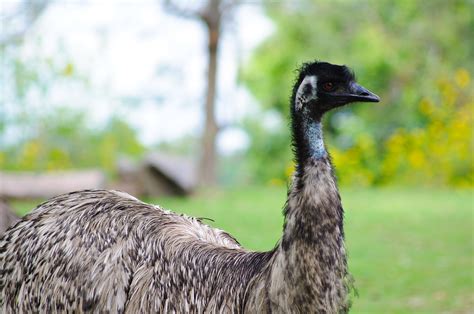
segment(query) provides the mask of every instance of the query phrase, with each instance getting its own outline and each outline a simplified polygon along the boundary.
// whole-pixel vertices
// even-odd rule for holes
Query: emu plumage
[[[223,231],[207,226],[197,219],[173,213],[153,205],[146,204],[123,192],[99,190],[81,191],[55,197],[44,203],[7,231],[0,241],[0,303],[5,313],[38,310],[49,312],[67,310],[120,313],[157,312],[216,313],[220,312],[333,313],[348,312],[348,277],[343,226],[343,210],[331,164],[322,139],[321,118],[326,111],[353,101],[378,102],[378,97],[356,84],[353,74],[346,67],[320,62],[303,64],[294,87],[291,103],[293,142],[297,168],[284,210],[285,222],[282,239],[274,249],[268,252],[251,252],[241,247],[235,239]]]

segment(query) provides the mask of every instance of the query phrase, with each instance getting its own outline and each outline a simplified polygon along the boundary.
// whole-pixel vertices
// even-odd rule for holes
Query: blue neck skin
[[[323,140],[323,134],[321,122],[319,121],[310,120],[306,122],[305,129],[305,133],[310,155],[315,159],[319,159],[323,158],[327,156],[327,152],[326,152]]]

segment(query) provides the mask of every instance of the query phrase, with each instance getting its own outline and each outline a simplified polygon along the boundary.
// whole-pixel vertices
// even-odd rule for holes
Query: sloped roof
[[[186,157],[173,155],[159,152],[152,152],[145,157],[143,162],[145,166],[149,167],[158,172],[167,179],[174,184],[186,194],[191,193],[197,184],[197,170],[196,163],[191,159]]]

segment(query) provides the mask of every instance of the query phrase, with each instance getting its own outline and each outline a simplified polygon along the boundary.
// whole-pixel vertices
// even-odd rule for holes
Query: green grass
[[[346,236],[350,270],[355,279],[359,297],[354,299],[352,313],[472,313],[474,306],[474,199],[472,190],[462,191],[415,189],[391,189],[343,189],[341,193],[346,213]],[[173,210],[195,216],[214,219],[208,223],[230,232],[246,247],[255,250],[269,250],[278,242],[282,228],[282,209],[286,196],[284,188],[268,187],[250,187],[221,191],[187,199],[167,198],[151,201]],[[14,203],[24,212],[33,207],[31,203]]]

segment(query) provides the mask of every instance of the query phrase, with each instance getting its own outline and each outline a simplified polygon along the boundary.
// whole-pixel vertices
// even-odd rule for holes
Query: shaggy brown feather
[[[321,123],[322,114],[333,107],[341,106],[341,99],[376,102],[378,97],[353,82],[354,77],[347,67],[315,62],[303,66],[293,91],[291,108],[293,139],[297,164],[297,169],[284,211],[285,223],[282,238],[276,248],[268,252],[252,252],[242,248],[234,238],[221,230],[209,227],[198,219],[172,213],[157,206],[146,204],[123,192],[99,190],[81,191],[55,197],[42,204],[6,232],[0,242],[0,305],[4,313],[29,312],[54,312],[58,311],[116,313],[224,313],[272,313],[339,313],[348,311],[348,277],[343,225],[343,210],[331,163],[323,142]],[[320,84],[327,84],[328,80],[334,80],[339,89],[333,94],[319,91]]]

